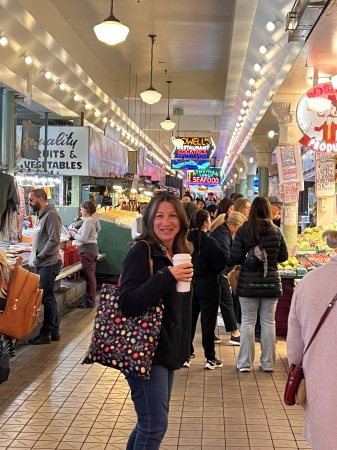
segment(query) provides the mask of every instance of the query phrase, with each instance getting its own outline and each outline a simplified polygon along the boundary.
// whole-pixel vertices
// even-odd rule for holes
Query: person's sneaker
[[[236,337],[232,335],[231,334],[230,340],[228,342],[229,345],[238,346],[240,346],[240,336],[236,336]]]
[[[214,343],[218,344],[222,342],[221,341],[220,337],[219,337],[215,335],[214,338]]]
[[[263,368],[261,365],[261,363],[259,366],[263,372],[273,372],[273,368]]]
[[[245,367],[239,368],[237,365],[237,369],[241,372],[246,372],[246,373],[250,372],[250,368],[249,367]]]
[[[217,368],[221,368],[223,366],[223,362],[221,360],[215,359],[213,360],[207,360],[206,364],[205,365],[205,369],[212,370],[216,369]]]
[[[191,357],[190,357],[183,363],[183,367],[189,368],[191,363]]]
[[[38,334],[33,338],[25,341],[25,344],[30,345],[40,345],[49,344],[51,343],[51,339],[50,335],[46,335]]]

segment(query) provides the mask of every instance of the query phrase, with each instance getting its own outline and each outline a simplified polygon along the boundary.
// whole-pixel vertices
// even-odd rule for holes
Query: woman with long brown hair
[[[173,195],[163,191],[152,198],[143,216],[142,232],[128,253],[123,263],[121,276],[120,297],[120,307],[125,315],[133,317],[140,315],[150,306],[164,303],[164,310],[161,331],[151,370],[150,381],[130,376],[126,377],[131,390],[131,395],[137,415],[137,423],[128,440],[127,450],[158,450],[168,425],[169,404],[173,380],[175,370],[181,368],[190,355],[191,315],[191,292],[177,292],[176,286],[178,281],[191,282],[193,274],[193,263],[184,263],[173,266],[173,255],[180,253],[192,253],[192,246],[187,240],[188,222],[184,208],[179,199]],[[151,276],[149,255],[153,262],[153,275]]]
[[[288,252],[284,236],[281,230],[273,224],[270,203],[266,197],[256,197],[253,202],[248,220],[238,231],[234,240],[231,252],[231,259],[234,264],[240,264],[241,268],[238,280],[237,291],[239,298],[242,312],[241,333],[241,343],[240,350],[237,360],[237,368],[242,372],[249,372],[253,364],[255,356],[255,345],[254,332],[258,309],[260,314],[261,330],[261,355],[260,364],[262,371],[272,372],[275,360],[275,345],[276,341],[275,330],[275,314],[278,298],[282,293],[282,286],[276,263],[287,260]],[[258,245],[265,261],[258,262],[257,267],[252,269],[248,264],[247,253]]]

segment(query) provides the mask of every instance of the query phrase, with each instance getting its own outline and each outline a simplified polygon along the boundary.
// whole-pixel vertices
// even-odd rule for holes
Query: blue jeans
[[[272,298],[257,298],[239,297],[242,312],[241,333],[241,342],[239,354],[237,360],[237,366],[239,369],[244,368],[250,368],[253,364],[255,356],[255,326],[257,318],[257,313],[259,309],[261,328],[261,357],[260,364],[263,369],[273,369],[276,357],[275,350],[276,339],[275,320],[275,315],[278,299]]]
[[[166,432],[168,425],[168,421],[169,405],[174,375],[174,371],[159,365],[153,365],[151,369],[151,377],[148,381],[137,378],[130,375],[126,377],[131,390],[131,397],[134,403],[138,421],[128,440],[126,450],[158,450]]]
[[[44,307],[44,317],[43,324],[40,330],[40,334],[45,335],[49,335],[52,333],[58,333],[60,321],[59,313],[57,303],[54,292],[55,279],[60,272],[61,266],[61,260],[55,264],[47,266],[36,268],[36,272],[40,275],[40,288],[43,289],[42,303]]]

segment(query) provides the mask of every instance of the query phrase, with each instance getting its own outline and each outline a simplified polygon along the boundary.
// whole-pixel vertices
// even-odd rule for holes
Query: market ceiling
[[[270,112],[269,107],[273,93],[300,96],[311,87],[315,76],[330,76],[336,73],[336,29],[334,22],[337,6],[335,1],[330,2],[307,42],[289,42],[285,26],[287,13],[294,7],[294,0],[114,0],[114,13],[119,20],[131,29],[125,42],[114,46],[109,46],[97,40],[92,28],[109,16],[110,0],[0,0],[1,35],[8,38],[8,45],[0,48],[0,81],[23,95],[27,93],[27,67],[22,56],[29,54],[33,59],[32,90],[33,102],[27,106],[40,114],[49,111],[62,116],[78,116],[84,111],[86,123],[103,129],[102,117],[108,116],[117,124],[131,131],[140,127],[168,161],[172,149],[171,138],[172,132],[162,130],[159,123],[167,117],[167,80],[171,80],[170,118],[177,123],[172,135],[191,136],[211,136],[217,145],[216,156],[218,164],[229,170],[238,156],[245,148],[253,134],[265,135],[271,129],[277,130],[277,122]],[[153,33],[157,35],[154,47],[153,82],[155,89],[163,95],[161,101],[151,107],[140,100],[139,94],[148,88],[150,79],[150,41],[148,35]],[[244,99],[251,103],[243,117],[243,126],[230,152],[226,155]],[[183,108],[185,114],[179,119],[173,113],[173,108]],[[268,21],[275,21],[274,32],[267,32],[266,25]],[[264,56],[258,52],[262,44],[269,50]],[[247,88],[253,91],[253,99],[246,99]],[[44,75],[46,69],[52,72],[52,78],[47,80]],[[328,3],[308,0],[308,6]],[[74,92],[81,97],[82,102],[73,101]],[[258,62],[262,67],[258,74],[253,67]],[[252,89],[249,82],[252,77],[258,79]],[[88,111],[84,107],[84,100],[92,106]],[[60,83],[65,83],[66,90],[60,90]],[[94,116],[94,108],[100,115]]]

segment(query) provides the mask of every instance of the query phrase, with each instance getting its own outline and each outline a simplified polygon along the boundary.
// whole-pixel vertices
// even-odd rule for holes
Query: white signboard
[[[46,171],[50,173],[64,175],[70,175],[89,176],[89,127],[50,126],[48,126],[46,165]],[[24,169],[29,171],[38,169],[45,172],[45,127],[41,127],[40,131],[39,148],[39,157],[38,161],[20,158],[21,155],[17,155],[18,159],[17,164]],[[17,126],[17,134],[20,138],[22,131],[22,127]]]
[[[283,224],[284,226],[288,226],[297,225],[297,206],[291,205],[287,205],[282,208],[283,220]]]
[[[316,153],[315,162],[316,160],[315,171],[315,194],[316,198],[329,197],[333,197],[335,194],[335,155],[330,153]]]

